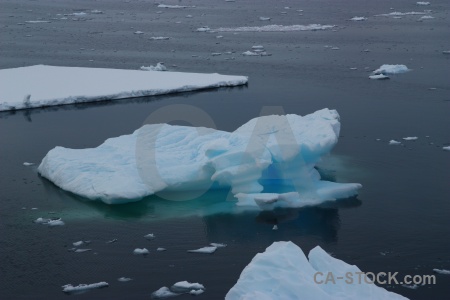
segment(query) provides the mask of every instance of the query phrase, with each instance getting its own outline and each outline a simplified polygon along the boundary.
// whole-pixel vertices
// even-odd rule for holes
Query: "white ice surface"
[[[230,76],[226,75],[172,72],[144,72],[137,70],[129,70],[94,68],[60,67],[41,65],[34,66],[0,70],[0,111],[58,105],[138,97],[196,90],[217,87],[242,85],[247,83],[248,78],[244,76]]]
[[[125,277],[121,277],[117,279],[118,281],[123,282],[127,282],[133,280],[132,278]]]
[[[389,143],[389,145],[399,145],[402,143],[400,141],[392,140],[390,140]]]
[[[177,296],[180,294],[172,292],[168,287],[161,287],[161,288],[151,294],[151,297],[154,299],[163,299],[171,297]]]
[[[138,255],[142,255],[149,254],[149,251],[145,248],[136,248],[133,252],[133,254]]]
[[[388,64],[384,64],[377,69],[373,71],[373,74],[377,74],[376,75],[380,74],[384,75],[397,74],[404,73],[410,71],[410,69],[408,69],[406,65],[396,64],[397,65]]]
[[[408,141],[416,140],[419,138],[417,137],[405,137],[401,139]]]
[[[352,284],[347,283],[343,280],[335,279],[340,276],[344,277],[347,272],[354,274],[361,271],[357,266],[348,264],[341,260],[332,257],[318,246],[310,251],[308,260],[302,250],[292,242],[275,242],[264,251],[264,253],[257,254],[242,272],[239,279],[226,295],[225,300],[257,299],[261,300],[272,299],[286,300],[290,299],[305,300],[393,300],[408,299],[400,295],[390,292],[373,284],[366,284],[363,279],[360,284],[356,278]],[[325,280],[328,272],[332,272],[336,283],[331,282],[319,284],[314,281],[314,275],[318,272],[322,272],[322,276],[317,276],[316,281]]]
[[[188,252],[195,253],[200,253],[209,254],[214,253],[217,249],[217,247],[211,246],[207,246],[198,249],[192,250],[188,250]]]
[[[187,281],[182,281],[175,283],[172,287],[172,288],[187,289],[205,289],[205,288],[202,284],[198,283],[191,283]]]
[[[228,27],[224,27],[216,29],[214,31],[223,32],[275,32],[298,31],[309,31],[324,30],[332,28],[336,26],[334,25],[308,24],[310,25],[275,25],[257,26],[235,27],[236,28]]]
[[[356,16],[352,18],[349,20],[354,21],[364,21],[368,19],[365,17],[356,17]]]
[[[51,150],[42,161],[38,169],[39,173],[63,189],[87,198],[113,204],[135,201],[160,191],[181,192],[188,190],[208,188],[215,182],[232,188],[232,193],[238,195],[239,205],[258,207],[255,200],[265,197],[260,179],[268,181],[274,180],[293,187],[293,193],[286,193],[275,197],[284,206],[291,204],[296,207],[310,205],[355,195],[361,184],[341,184],[320,180],[320,175],[314,167],[323,155],[328,154],[337,142],[340,129],[339,116],[335,110],[324,109],[305,116],[291,115],[280,116],[274,115],[254,118],[231,133],[207,128],[156,124],[146,125],[131,134],[109,139],[97,148],[85,149],[69,149],[58,147]]]
[[[73,286],[70,284],[69,284],[62,286],[63,290],[63,292],[68,293],[79,293],[87,291],[93,289],[108,287],[110,285],[106,282],[97,282],[99,283],[87,284],[81,284],[77,286]]]

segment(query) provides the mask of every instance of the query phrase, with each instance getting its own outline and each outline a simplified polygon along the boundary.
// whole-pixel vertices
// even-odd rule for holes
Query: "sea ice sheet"
[[[131,202],[162,191],[179,192],[190,190],[209,189],[213,183],[231,187],[231,191],[238,199],[238,205],[255,207],[262,206],[267,209],[263,199],[271,197],[282,206],[295,207],[318,204],[325,201],[354,196],[361,184],[343,184],[319,180],[320,176],[315,166],[322,156],[328,154],[337,142],[340,129],[339,115],[335,110],[323,109],[305,116],[291,114],[282,116],[274,115],[254,118],[231,133],[202,127],[177,126],[166,124],[157,124],[145,125],[132,134],[109,139],[96,148],[84,149],[71,149],[57,147],[48,152],[38,168],[39,173],[63,189],[93,200],[100,200],[108,204]],[[276,184],[290,187],[292,191],[278,195],[262,193],[265,184]]]
[[[0,70],[0,111],[79,103],[100,101],[156,95],[218,87],[243,85],[247,83],[248,78],[244,76],[232,76],[216,74],[208,74],[173,72],[144,72],[136,70],[126,70],[95,68],[63,67],[40,65]]]
[[[348,272],[355,274],[362,271],[356,266],[348,264],[341,260],[334,258],[318,246],[311,250],[308,256],[309,260],[298,246],[291,242],[275,242],[262,253],[257,254],[242,272],[239,279],[226,295],[225,300],[250,299],[277,299],[334,300],[358,300],[362,299],[369,300],[393,300],[408,299],[402,296],[388,291],[374,284],[368,284],[363,281],[359,283],[356,279],[352,285],[342,280],[335,280],[335,285],[331,282],[320,284],[314,281],[314,276],[320,271],[324,276],[316,276],[316,281],[324,281],[329,271],[336,277],[343,276]]]

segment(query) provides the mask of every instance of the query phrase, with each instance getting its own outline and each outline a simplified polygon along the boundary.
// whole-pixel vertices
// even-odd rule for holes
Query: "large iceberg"
[[[97,68],[63,67],[40,65],[0,70],[0,111],[79,103],[157,95],[179,92],[191,91],[210,88],[242,85],[247,83],[248,78],[244,76],[235,76],[215,74],[208,74],[173,72],[144,72],[136,70],[128,70]]]
[[[256,299],[265,300],[271,299],[340,300],[381,300],[408,299],[400,295],[390,292],[372,283],[367,283],[363,278],[360,282],[357,275],[362,273],[357,266],[348,264],[341,260],[332,257],[319,246],[311,250],[308,256],[309,260],[298,246],[291,242],[275,242],[262,253],[257,254],[242,272],[239,279],[226,295],[225,300],[232,300]],[[348,274],[352,274],[353,282],[350,283]]]
[[[302,117],[296,114],[263,116],[251,120],[231,133],[202,127],[177,126],[166,124],[155,124],[145,125],[132,134],[109,139],[96,148],[86,149],[71,149],[57,147],[48,152],[38,168],[39,173],[62,189],[93,200],[100,200],[108,204],[114,204],[135,201],[158,192],[158,196],[176,195],[176,200],[183,200],[186,191],[203,191],[220,186],[229,186],[233,195],[238,198],[238,205],[266,209],[277,207],[296,207],[319,204],[325,201],[354,196],[361,184],[344,184],[322,181],[315,166],[322,156],[328,153],[337,142],[340,129],[339,115],[335,110],[323,109]],[[264,193],[265,188],[273,190],[273,186],[280,186],[283,193]]]

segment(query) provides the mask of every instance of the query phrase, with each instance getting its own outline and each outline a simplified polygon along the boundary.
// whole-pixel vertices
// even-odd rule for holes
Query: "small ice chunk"
[[[450,275],[450,270],[440,269],[433,269],[434,272],[440,274],[446,275]]]
[[[145,33],[141,31],[135,31],[134,34],[140,34],[138,35],[143,34]]]
[[[117,279],[119,282],[127,282],[133,280],[132,278],[125,277],[121,277]]]
[[[203,291],[205,290],[199,289],[197,290],[191,290],[189,293],[192,295],[199,295],[205,292]]]
[[[331,50],[340,50],[340,48],[338,47],[332,47]]]
[[[217,247],[211,246],[207,246],[197,249],[193,250],[189,250],[186,252],[197,253],[204,253],[209,254],[214,253],[217,249]]]
[[[450,151],[450,146],[446,146],[442,147],[442,149],[446,151]]]
[[[133,252],[133,254],[138,255],[144,255],[149,254],[149,251],[145,248],[136,248]]]
[[[147,67],[146,66],[142,66],[141,65],[140,70],[147,71],[167,71],[167,67],[162,62],[158,62],[156,65],[156,66],[151,65]]]
[[[57,220],[51,220],[46,224],[49,226],[62,226],[66,224],[60,219],[55,219]]]
[[[268,21],[272,19],[269,17],[259,17],[259,20],[262,21]]]
[[[88,252],[88,251],[92,251],[92,249],[85,248],[87,249],[77,249],[73,252],[79,253]]]
[[[211,246],[218,248],[223,248],[227,246],[227,244],[219,243],[210,243]]]
[[[219,52],[214,52],[216,53],[211,53],[212,56],[218,56],[223,54]]]
[[[25,166],[29,166],[34,165],[34,163],[26,162],[24,162],[23,165]]]
[[[446,50],[441,52],[444,54],[450,54],[450,50]]]
[[[199,32],[209,32],[212,30],[207,26],[202,26],[204,27],[197,28],[196,31]]]
[[[117,242],[117,239],[113,239],[106,242],[106,243],[110,244],[111,243]]]
[[[417,137],[404,137],[403,140],[409,141],[413,140],[417,140],[419,138]]]
[[[171,288],[172,291],[180,293],[186,292],[189,290],[196,290],[200,289],[204,290],[205,289],[204,285],[203,285],[199,283],[191,283],[187,281],[182,281],[175,283]]]
[[[171,38],[169,37],[160,36],[158,37],[150,37],[149,40],[168,40]]]
[[[278,230],[278,226],[276,225],[274,225],[272,229],[273,230]]]
[[[158,251],[166,251],[166,248],[160,247],[159,247],[155,250]]]
[[[434,17],[429,15],[426,15],[419,18],[419,20],[435,19],[434,18]]]
[[[50,220],[51,219],[46,219],[41,217],[38,218],[32,222],[39,224],[47,224]]]
[[[383,74],[379,74],[375,75],[370,75],[369,78],[375,80],[384,80],[389,79],[389,77]]]
[[[394,140],[390,140],[389,143],[389,145],[400,145],[401,143],[401,142]]]
[[[154,299],[163,299],[171,297],[177,296],[180,294],[172,292],[169,288],[164,286],[159,289],[151,294],[151,297]]]
[[[349,20],[354,21],[363,21],[368,19],[365,17],[358,17],[356,16],[352,18]]]
[[[106,282],[97,282],[99,283],[87,284],[81,284],[77,286],[73,286],[70,284],[69,284],[62,286],[64,292],[69,294],[80,293],[86,292],[86,291],[94,289],[107,287],[110,285]]]
[[[103,11],[97,10],[91,10],[91,12],[89,13],[94,14],[103,14]]]
[[[156,7],[161,8],[179,9],[190,8],[194,8],[197,6],[190,6],[174,5],[170,5],[160,4]]]
[[[82,241],[78,241],[73,243],[72,242],[73,246],[77,247],[82,245],[85,243]]]
[[[421,2],[416,2],[417,5],[426,6],[430,5],[430,2],[426,2],[420,1]]]
[[[373,74],[378,75],[376,74],[381,74],[385,75],[390,74],[397,74],[404,73],[410,71],[410,69],[408,69],[406,65],[399,64],[395,65],[388,64],[384,64],[377,69],[373,71]]]
[[[335,25],[323,25],[319,24],[299,25],[277,25],[273,25],[259,26],[252,26],[229,28],[225,27],[216,29],[216,31],[223,32],[277,32],[298,31],[310,31],[325,30],[330,29],[335,27]]]
[[[145,235],[144,238],[149,239],[154,239],[155,237],[156,236],[152,233]]]
[[[264,46],[260,45],[256,45],[252,46],[253,51],[254,50],[256,49],[263,50],[264,48]]]

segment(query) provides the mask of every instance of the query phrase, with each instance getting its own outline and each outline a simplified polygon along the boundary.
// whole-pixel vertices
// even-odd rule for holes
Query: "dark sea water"
[[[450,144],[450,56],[441,52],[450,49],[449,2],[436,0],[428,7],[417,6],[414,1],[322,1],[233,2],[217,1],[168,1],[163,3],[198,6],[187,10],[161,10],[148,1],[2,1],[0,12],[0,69],[37,64],[134,69],[162,61],[173,71],[206,72],[249,76],[248,86],[93,104],[0,113],[0,299],[59,299],[65,297],[85,299],[148,299],[153,291],[181,280],[203,283],[206,288],[204,299],[221,299],[236,282],[241,272],[256,253],[261,252],[274,241],[291,240],[306,252],[318,245],[335,256],[368,272],[398,272],[403,275],[433,274],[432,268],[450,269],[450,153],[441,149]],[[135,203],[111,206],[83,199],[61,190],[37,174],[36,168],[47,152],[56,146],[75,148],[96,147],[108,138],[131,133],[142,125],[153,111],[171,104],[189,104],[209,114],[218,129],[231,131],[260,114],[264,107],[281,107],[286,113],[307,114],[326,107],[336,109],[340,113],[342,128],[338,145],[320,165],[323,175],[338,182],[360,182],[363,186],[358,197],[316,207],[269,212],[239,211],[228,200],[229,190],[213,190],[192,201],[184,202],[168,201],[154,196]],[[284,25],[317,23],[338,25],[337,31],[219,34],[225,37],[216,40],[217,33],[194,33],[199,26],[261,26],[260,16],[272,17],[271,23]],[[448,299],[450,292],[450,275],[437,275],[437,283],[412,290],[399,285],[383,287],[412,299]],[[101,9],[104,14],[88,16],[88,20],[16,25],[28,21],[83,10]],[[368,80],[369,72],[385,63],[406,64],[412,71],[392,77],[389,81]],[[78,295],[64,296],[61,285],[108,281],[110,287]],[[401,12],[433,10],[434,19],[417,22],[418,16],[406,16],[401,19],[378,17],[373,15],[392,12],[391,7]],[[227,243],[228,247],[219,249],[212,255],[189,253],[185,250],[200,248],[212,242]],[[53,228],[32,223],[37,217],[61,217],[67,225]],[[265,57],[243,57],[241,53],[260,43],[273,55]],[[90,252],[78,253],[67,251],[78,240],[91,240]],[[402,146],[388,146],[388,140],[417,135],[418,141],[404,141]],[[151,251],[146,257],[132,255],[134,249],[145,247]],[[234,61],[210,53],[234,51]],[[148,41],[148,36],[171,36],[170,41]],[[367,16],[368,20],[361,22],[346,21],[353,16]],[[129,283],[117,282],[122,276],[133,278]],[[157,238],[149,241],[142,237],[153,232]],[[137,29],[147,33],[143,36],[132,35]],[[22,162],[35,162],[34,166],[25,167]],[[158,247],[168,248],[166,252],[155,252]],[[336,46],[340,50],[330,50],[326,45]],[[294,9],[303,9],[302,16]],[[278,223],[278,231],[271,230]]]

